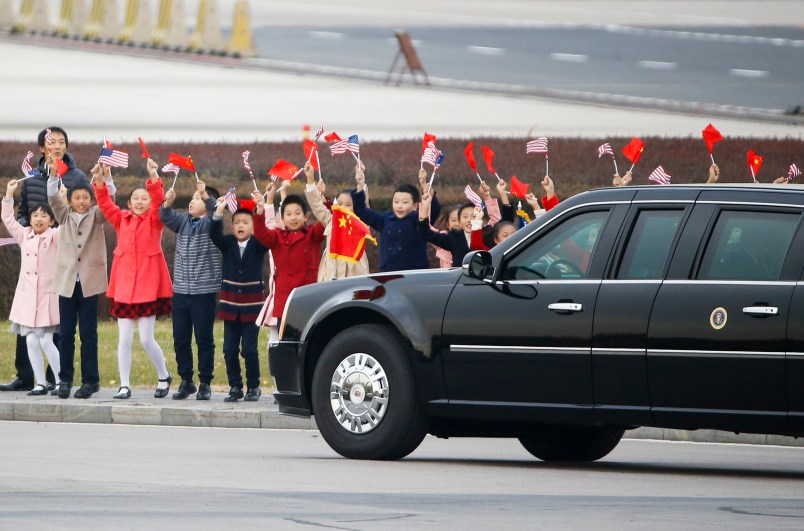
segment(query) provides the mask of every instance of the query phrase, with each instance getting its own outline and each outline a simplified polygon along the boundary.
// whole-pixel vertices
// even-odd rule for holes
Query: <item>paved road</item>
[[[514,440],[428,439],[410,457],[397,463],[348,461],[335,455],[315,432],[303,431],[145,427],[1,422],[0,429],[4,459],[0,472],[0,529],[22,529],[41,522],[67,530],[79,527],[133,529],[157,526],[166,529],[220,529],[241,526],[280,529],[328,528],[341,529],[481,528],[524,529],[576,529],[594,525],[596,529],[671,529],[688,528],[769,529],[801,529],[804,512],[804,450],[755,446],[625,441],[602,462],[589,465],[548,465],[532,459]]]

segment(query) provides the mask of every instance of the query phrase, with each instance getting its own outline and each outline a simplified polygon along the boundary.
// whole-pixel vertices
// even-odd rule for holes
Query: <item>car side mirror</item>
[[[462,263],[462,270],[464,274],[471,278],[482,280],[492,274],[494,270],[492,263],[492,256],[488,251],[480,250],[466,254]]]

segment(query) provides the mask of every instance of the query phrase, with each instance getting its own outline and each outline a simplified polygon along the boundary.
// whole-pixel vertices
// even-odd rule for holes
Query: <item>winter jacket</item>
[[[469,242],[465,230],[454,229],[444,233],[432,230],[428,220],[419,220],[418,225],[418,229],[421,236],[427,241],[443,249],[448,250],[451,254],[453,267],[460,267],[465,256],[469,251]]]
[[[48,204],[47,184],[48,178],[48,168],[45,162],[45,158],[41,157],[37,168],[41,175],[27,179],[21,183],[21,188],[20,201],[17,213],[17,221],[22,225],[26,227],[30,225],[29,218],[30,208],[37,204]],[[90,183],[84,172],[77,168],[74,157],[69,153],[64,153],[63,162],[68,166],[69,170],[61,177],[61,181],[68,190],[71,189],[79,183]]]
[[[128,210],[122,210],[112,200],[107,186],[94,184],[99,207],[109,222],[116,229],[118,242],[115,248],[107,296],[117,302],[127,304],[137,304],[153,302],[158,299],[172,297],[173,293],[171,280],[161,245],[163,226],[158,213],[161,204],[164,200],[163,184],[161,178],[154,183],[149,178],[146,188],[151,198],[150,210],[139,216]]]
[[[57,257],[55,278],[57,294],[68,298],[73,296],[77,277],[80,281],[83,296],[88,297],[104,293],[108,288],[107,271],[107,254],[104,227],[106,220],[97,205],[92,205],[85,216],[81,217],[74,213],[63,201],[59,195],[59,180],[55,177],[48,180],[48,199],[57,221],[61,224]]]
[[[21,254],[20,272],[9,318],[13,323],[33,328],[59,325],[59,299],[55,289],[55,276],[59,229],[49,228],[37,236],[31,227],[24,227],[15,220],[13,209],[13,198],[2,200],[2,220],[10,233],[20,246]]]
[[[315,185],[307,185],[305,191],[308,202],[315,217],[324,227],[324,235],[326,239],[326,245],[318,269],[318,282],[361,275],[369,273],[368,255],[364,252],[358,263],[329,257],[329,253],[332,230],[332,212],[326,207],[322,198]]]
[[[264,259],[267,249],[256,237],[249,238],[241,257],[238,241],[233,234],[223,235],[223,217],[212,216],[210,238],[215,246],[222,252],[222,279],[220,293],[220,302],[217,315],[219,319],[228,321],[255,322],[265,299],[263,276]],[[264,228],[264,216],[254,217],[255,236],[259,226]]]
[[[319,222],[298,231],[292,231],[285,229],[268,229],[265,225],[264,214],[254,214],[254,236],[267,248],[271,250],[275,267],[274,280],[275,284],[274,297],[274,317],[281,317],[288,297],[293,288],[317,282],[321,248],[321,244],[324,239],[324,226]]]
[[[162,206],[159,211],[159,217],[166,227],[177,234],[174,263],[173,280],[173,289],[175,293],[191,295],[219,292],[221,288],[221,254],[212,241],[210,237],[212,218],[216,203],[214,198],[209,197],[206,202],[208,215],[202,217],[193,225],[193,218],[189,213],[179,214],[172,208]]]

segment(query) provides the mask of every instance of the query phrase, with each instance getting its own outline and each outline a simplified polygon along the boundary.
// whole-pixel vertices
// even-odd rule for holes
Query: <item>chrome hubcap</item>
[[[388,381],[383,368],[377,360],[365,353],[357,353],[349,356],[342,361],[336,369],[332,376],[330,397],[332,410],[340,425],[352,433],[364,433],[372,430],[379,424],[386,413],[389,393]]]

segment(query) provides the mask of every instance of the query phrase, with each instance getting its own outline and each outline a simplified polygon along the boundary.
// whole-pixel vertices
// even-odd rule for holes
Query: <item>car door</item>
[[[682,227],[692,209],[696,192],[680,190],[676,200],[666,200],[640,202],[638,195],[627,217],[614,260],[600,288],[595,311],[592,353],[592,367],[596,416],[601,423],[615,425],[646,425],[652,422],[647,377],[647,336],[650,311],[663,279]]]
[[[788,342],[786,356],[786,378],[787,396],[789,412],[788,417],[788,432],[793,433],[804,433],[804,281],[804,273],[802,273],[794,290],[789,316],[787,329],[788,333]],[[793,248],[798,250],[799,257],[804,254],[804,231],[800,231],[798,241],[793,243]]]
[[[598,205],[578,208],[553,219],[531,236],[505,252],[493,277],[481,282],[465,276],[456,286],[446,307],[443,325],[443,366],[450,404],[454,414],[483,415],[501,420],[589,421],[593,418],[590,355],[592,326],[596,298],[603,270],[627,206]]]
[[[669,275],[660,288],[650,316],[647,365],[653,417],[660,426],[686,428],[708,427],[738,431],[771,432],[783,429],[787,410],[785,391],[785,364],[786,330],[791,298],[798,274],[788,252],[801,221],[801,208],[742,202],[719,204],[715,201],[699,201],[695,208],[695,223],[690,221],[683,236],[689,248],[698,244],[695,258],[689,263],[689,254],[677,253]]]

